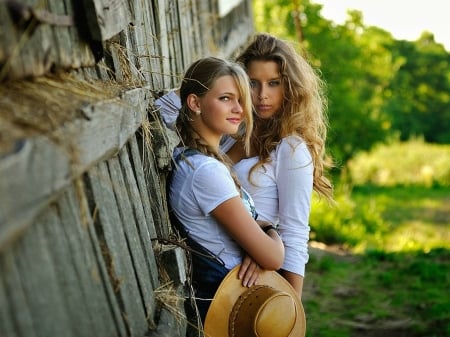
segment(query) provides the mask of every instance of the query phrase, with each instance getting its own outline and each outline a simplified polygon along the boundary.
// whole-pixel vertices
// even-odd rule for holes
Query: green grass
[[[373,248],[388,251],[413,251],[420,250],[426,252],[438,247],[450,249],[450,187],[440,187],[428,188],[420,186],[389,187],[363,186],[355,189],[352,194],[352,198],[357,204],[366,203],[374,204],[384,220],[383,239],[379,246]]]
[[[336,199],[338,203],[336,207],[330,207],[323,202],[314,204],[311,216],[312,237],[328,246],[312,247],[310,261],[307,266],[303,298],[307,319],[307,337],[351,337],[362,336],[369,337],[412,336],[435,337],[450,336],[450,187],[437,187],[431,188],[416,186],[378,187],[371,185],[363,185],[350,190],[339,189]]]

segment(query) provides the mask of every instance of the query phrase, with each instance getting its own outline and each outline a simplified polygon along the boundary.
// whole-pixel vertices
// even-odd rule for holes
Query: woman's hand
[[[250,287],[256,284],[260,273],[262,270],[260,266],[248,255],[246,255],[243,259],[238,275],[240,280],[242,280],[242,285],[246,287]]]

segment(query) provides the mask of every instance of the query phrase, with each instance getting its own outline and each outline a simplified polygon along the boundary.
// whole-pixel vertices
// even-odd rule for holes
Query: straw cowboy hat
[[[249,288],[242,286],[242,281],[238,279],[239,264],[230,271],[221,283],[213,299],[206,316],[204,327],[205,337],[304,337],[306,327],[304,310],[298,294],[286,280],[275,271],[265,271],[258,277],[258,284]]]

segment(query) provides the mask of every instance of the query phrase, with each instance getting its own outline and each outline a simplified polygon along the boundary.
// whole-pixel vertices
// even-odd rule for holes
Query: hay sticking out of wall
[[[171,281],[161,285],[161,286],[154,290],[156,300],[165,308],[172,313],[177,317],[181,319],[185,319],[184,311],[180,311],[180,304],[184,302],[185,299],[178,294],[176,288]]]
[[[98,101],[117,97],[121,91],[125,88],[114,82],[90,81],[83,80],[67,74],[61,74],[20,81],[11,81],[0,86],[0,154],[11,150],[14,144],[18,139],[30,137],[42,134],[49,134],[56,130],[65,123],[80,117],[81,110],[76,108]]]

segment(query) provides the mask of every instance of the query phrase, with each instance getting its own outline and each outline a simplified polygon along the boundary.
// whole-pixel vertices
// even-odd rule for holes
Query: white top
[[[187,156],[186,160],[179,160],[173,175],[169,193],[169,201],[177,217],[184,226],[191,238],[206,248],[221,259],[225,264],[226,268],[230,269],[242,262],[242,250],[217,221],[210,214],[217,206],[229,199],[240,195],[227,167],[222,163],[214,158],[199,153]],[[244,198],[244,203],[249,211],[254,210],[254,205],[251,198]],[[181,152],[183,148],[177,148],[174,152],[175,157]]]
[[[155,104],[160,110],[160,114],[166,126],[171,130],[175,130],[175,126],[177,117],[179,113],[179,110],[181,106],[181,102],[180,98],[173,89],[172,91],[155,100]]]
[[[290,136],[283,139],[277,148],[270,154],[272,161],[255,171],[249,182],[248,173],[253,165],[257,162],[258,158],[254,157],[242,160],[234,165],[234,169],[242,185],[251,195],[258,213],[258,219],[270,221],[279,224],[279,229],[285,248],[285,259],[282,269],[304,276],[305,266],[308,261],[308,245],[310,227],[308,226],[313,186],[313,166],[311,156],[304,141],[299,136]]]
[[[236,173],[244,189],[248,191],[252,197],[259,215],[258,219],[270,221],[279,224],[280,233],[285,247],[285,259],[282,269],[304,276],[306,264],[309,258],[307,247],[310,228],[308,224],[310,211],[313,186],[313,167],[311,155],[302,139],[296,136],[291,136],[283,139],[276,149],[271,154],[272,162],[259,169],[252,178],[255,185],[250,183],[248,177],[249,170],[257,161],[257,157],[244,159],[234,165]],[[173,124],[177,117],[181,99],[173,91],[154,102],[159,106],[161,115],[167,126],[174,128]],[[225,153],[235,141],[231,137],[225,137],[221,143],[221,148]]]

